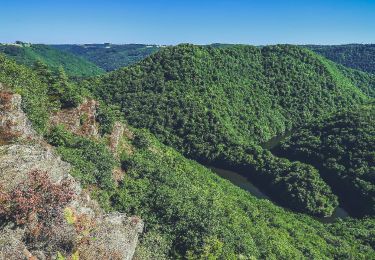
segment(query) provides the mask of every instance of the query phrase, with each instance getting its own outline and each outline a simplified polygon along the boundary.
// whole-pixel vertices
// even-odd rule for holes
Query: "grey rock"
[[[37,134],[21,108],[21,96],[2,91],[0,87],[0,182],[5,192],[15,189],[28,178],[28,173],[35,170],[46,172],[53,183],[60,183],[65,180],[70,180],[71,187],[76,195],[74,199],[68,206],[78,216],[83,216],[95,223],[95,227],[89,236],[95,239],[79,248],[80,259],[132,259],[138,240],[138,235],[143,231],[143,221],[136,217],[129,217],[124,214],[118,213],[105,214],[96,201],[91,199],[88,193],[83,190],[78,182],[69,174],[71,169],[70,164],[61,160],[52,147],[47,144]],[[19,227],[5,226],[0,225],[0,260],[27,259],[54,259],[62,244],[73,243],[83,234],[78,234],[73,224],[57,222],[51,226],[52,230],[48,244],[34,244],[30,245],[25,242],[25,230]],[[96,102],[87,102],[84,107],[87,111],[91,111],[96,106]],[[93,129],[86,128],[90,135],[97,135],[96,125]],[[58,219],[65,219],[62,214]],[[32,247],[34,252],[27,249]]]

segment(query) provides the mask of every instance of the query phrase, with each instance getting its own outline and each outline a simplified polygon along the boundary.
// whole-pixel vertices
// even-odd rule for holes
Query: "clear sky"
[[[193,43],[198,44],[219,43],[239,43],[259,45],[281,43],[311,44],[371,43],[375,43],[375,0],[342,0],[286,1],[266,0],[262,1],[242,0],[122,0],[0,0],[0,42],[13,42],[17,40],[35,43],[151,43],[162,44]]]

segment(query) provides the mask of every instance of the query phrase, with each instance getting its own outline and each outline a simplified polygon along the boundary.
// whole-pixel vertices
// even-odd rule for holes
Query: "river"
[[[242,189],[247,191],[256,197],[260,199],[265,199],[272,200],[264,192],[249,181],[250,180],[237,172],[214,167],[210,167],[216,174],[223,178],[228,180],[234,184]],[[331,217],[315,218],[324,223],[330,223],[334,222],[338,218],[345,218],[350,215],[341,207],[337,207],[333,213]],[[272,138],[271,140],[261,146],[265,149],[272,149],[276,148],[278,144],[288,136],[289,136],[291,132],[287,132],[286,134]]]

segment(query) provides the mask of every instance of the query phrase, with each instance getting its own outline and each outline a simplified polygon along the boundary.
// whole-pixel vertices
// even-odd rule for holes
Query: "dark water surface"
[[[209,168],[221,177],[228,180],[234,184],[242,189],[247,191],[259,199],[266,199],[271,200],[267,195],[247,179],[247,178],[240,174],[236,172],[219,168],[211,167]],[[332,214],[333,215],[329,217],[315,218],[324,223],[330,223],[334,222],[337,218],[345,218],[349,216],[347,212],[342,208],[338,206]]]
[[[265,199],[272,200],[264,192],[253,184],[249,179],[238,173],[234,171],[218,168],[210,167],[216,174],[223,178],[228,180],[234,184],[242,189],[247,191],[259,199]],[[265,149],[271,150],[277,147],[280,142],[284,140],[291,135],[292,131],[288,131],[285,133],[272,138],[267,142],[261,145]],[[349,216],[349,215],[343,208],[339,207],[333,212],[332,216],[328,217],[320,218],[316,218],[320,221],[324,223],[330,223],[334,222],[338,218],[345,218]]]
[[[230,181],[234,184],[242,189],[247,191],[256,197],[260,199],[270,199],[267,195],[260,190],[254,185],[245,177],[240,174],[233,171],[221,169],[219,168],[210,167],[215,173],[221,177]]]

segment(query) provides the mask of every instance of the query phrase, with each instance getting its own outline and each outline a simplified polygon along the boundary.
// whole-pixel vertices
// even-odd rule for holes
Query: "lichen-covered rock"
[[[9,225],[1,229],[0,229],[0,259],[15,260],[23,259],[27,259],[27,255],[24,254],[29,252],[28,251],[25,245],[22,240],[24,235],[24,229],[20,228],[15,228],[10,225]]]
[[[65,179],[72,179],[72,177],[68,174],[70,170],[70,166],[68,163],[64,162],[56,155],[52,149],[38,144],[31,145],[27,144],[26,145],[20,144],[10,144],[6,145],[0,146],[0,182],[6,190],[10,190],[16,187],[20,183],[24,181],[30,171],[39,170],[48,172],[49,176],[54,183],[58,183]],[[79,192],[80,189],[78,184],[74,182],[76,191]]]
[[[8,143],[13,140],[28,141],[39,139],[36,133],[33,129],[30,122],[21,108],[21,96],[17,94],[13,94],[10,92],[2,91],[0,94],[0,144]]]
[[[117,149],[120,143],[121,138],[123,137],[125,128],[123,124],[119,122],[115,122],[111,133],[109,137],[109,147],[111,151],[115,154],[117,153]]]
[[[50,124],[53,126],[60,124],[65,126],[66,129],[76,134],[95,138],[99,137],[99,127],[96,121],[97,111],[99,105],[97,101],[93,100],[84,100],[78,107],[74,108],[69,108],[63,109],[53,114],[50,120]]]
[[[132,239],[139,236],[137,235],[143,231],[143,223],[138,217],[127,217],[123,214],[117,213],[113,213],[104,216],[97,222],[93,235],[96,239],[81,250],[81,256],[85,259],[99,259],[96,257],[100,256],[105,257],[103,259],[120,259],[131,260],[134,254],[138,240]],[[105,241],[113,241],[112,243],[108,243]],[[127,236],[123,235],[127,233]]]
[[[136,217],[128,217],[124,214],[116,213],[106,215],[96,201],[92,200],[87,192],[82,189],[79,183],[69,174],[72,167],[57,155],[52,147],[48,145],[36,134],[26,116],[21,109],[21,97],[12,93],[0,91],[0,140],[4,140],[0,145],[0,180],[1,192],[5,193],[20,189],[28,179],[30,171],[46,172],[52,184],[68,184],[74,195],[64,211],[59,212],[50,223],[48,241],[37,242],[28,240],[26,236],[28,229],[27,225],[17,225],[12,228],[12,223],[0,223],[0,260],[15,259],[54,259],[59,251],[67,256],[74,253],[78,254],[80,259],[132,259],[138,240],[138,234],[142,232],[143,222]],[[96,130],[88,130],[91,136],[97,134]],[[90,103],[86,107],[90,109],[95,105]]]

